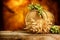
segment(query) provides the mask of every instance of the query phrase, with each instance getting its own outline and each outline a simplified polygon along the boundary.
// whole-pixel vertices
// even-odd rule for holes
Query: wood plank
[[[2,39],[3,40],[60,40],[60,34],[31,34],[23,32],[17,31],[0,31],[0,40]]]

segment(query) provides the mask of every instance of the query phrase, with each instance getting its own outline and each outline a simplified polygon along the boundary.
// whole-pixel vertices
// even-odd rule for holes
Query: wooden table
[[[17,31],[0,31],[0,40],[60,40],[60,34],[31,34],[23,32]]]

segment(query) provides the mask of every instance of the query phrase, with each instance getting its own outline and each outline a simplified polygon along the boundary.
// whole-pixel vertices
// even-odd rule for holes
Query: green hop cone
[[[59,34],[60,32],[60,30],[58,26],[55,25],[51,27],[50,32],[52,33]]]
[[[43,9],[41,5],[39,4],[31,4],[27,7],[32,11],[33,10],[37,10],[39,16],[40,14],[42,17],[42,13]]]
[[[34,5],[32,4],[31,4],[27,7],[31,10],[35,9],[34,8]]]

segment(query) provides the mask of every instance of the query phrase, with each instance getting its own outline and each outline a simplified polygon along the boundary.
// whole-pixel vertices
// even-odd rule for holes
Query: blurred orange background
[[[42,5],[46,10],[48,10],[53,13],[55,17],[55,21],[57,22],[57,16],[58,18],[57,14],[58,10],[57,12],[57,3],[49,0],[4,0],[3,4],[15,12],[13,13],[9,12],[5,7],[3,7],[3,11],[4,23],[4,29],[7,30],[13,30],[11,31],[19,30],[23,29],[25,26],[25,17],[26,15],[29,11],[27,7],[29,4],[33,2],[34,3],[38,3]]]

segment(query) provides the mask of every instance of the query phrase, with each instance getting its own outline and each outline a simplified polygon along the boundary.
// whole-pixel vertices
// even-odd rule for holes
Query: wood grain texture
[[[11,31],[0,31],[0,40],[60,40],[60,34],[30,34],[18,31],[13,32]]]

